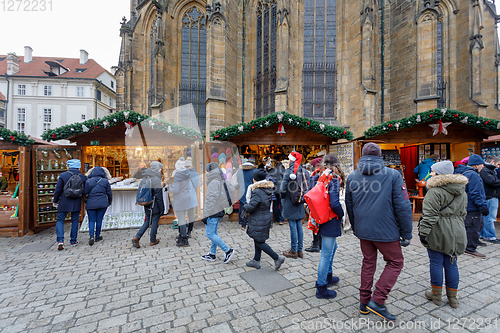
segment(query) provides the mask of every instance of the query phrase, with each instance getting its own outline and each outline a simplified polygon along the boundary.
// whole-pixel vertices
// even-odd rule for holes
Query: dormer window
[[[69,71],[69,69],[61,65],[58,60],[56,61],[46,61],[46,64],[48,64],[50,68],[49,71],[44,71],[47,75],[52,76],[56,76],[61,75]]]
[[[88,69],[86,68],[77,68],[76,71],[76,73],[82,73],[86,71]]]

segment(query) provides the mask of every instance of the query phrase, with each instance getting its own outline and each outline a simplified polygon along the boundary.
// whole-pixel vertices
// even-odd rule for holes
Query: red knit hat
[[[299,167],[301,163],[302,157],[302,156],[300,153],[296,152],[291,152],[288,157],[290,161],[294,162],[294,173],[297,173]]]

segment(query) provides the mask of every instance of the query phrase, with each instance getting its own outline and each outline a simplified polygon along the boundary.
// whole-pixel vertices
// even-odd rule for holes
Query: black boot
[[[181,247],[185,247],[189,246],[188,237],[186,236],[180,236],[179,240],[177,241],[176,246]]]
[[[305,249],[305,251],[310,252],[320,252],[320,236],[315,234],[313,234],[313,241],[311,245],[311,247]]]

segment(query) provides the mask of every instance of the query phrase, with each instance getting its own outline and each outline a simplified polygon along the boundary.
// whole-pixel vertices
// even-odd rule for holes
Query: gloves
[[[427,245],[428,243],[426,240],[426,236],[424,235],[419,235],[421,243],[424,245]]]
[[[403,247],[408,247],[406,246],[410,245],[410,240],[402,239],[400,241],[400,246]]]
[[[489,215],[489,210],[487,206],[482,206],[484,207],[481,207],[480,211],[483,216],[485,216]]]

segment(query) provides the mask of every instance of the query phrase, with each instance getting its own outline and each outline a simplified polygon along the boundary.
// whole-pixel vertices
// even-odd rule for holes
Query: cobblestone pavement
[[[315,299],[315,284],[319,254],[304,253],[304,259],[286,259],[279,273],[295,286],[291,289],[262,297],[239,275],[251,269],[244,264],[253,256],[253,243],[239,227],[238,223],[222,220],[218,234],[237,252],[229,264],[222,264],[223,255],[219,248],[217,262],[205,262],[199,256],[208,252],[209,244],[202,227],[195,229],[189,247],[179,249],[175,245],[176,230],[169,225],[161,225],[159,229],[160,244],[154,247],[149,246],[149,232],[144,235],[141,249],[132,248],[130,240],[136,230],[103,231],[104,240],[91,247],[87,245],[88,235],[80,233],[78,247],[69,247],[69,225],[66,226],[66,250],[57,252],[55,240],[55,228],[21,238],[1,238],[0,264],[0,332],[204,332],[347,332],[351,331],[368,332],[445,332],[478,331],[478,324],[484,332],[500,332],[500,245],[489,245],[479,250],[488,256],[483,260],[465,255],[459,257],[460,277],[459,296],[461,302],[458,309],[452,309],[443,296],[443,305],[439,307],[426,300],[423,294],[429,287],[428,256],[415,237],[410,246],[404,249],[405,267],[387,301],[388,309],[399,317],[394,324],[379,320],[372,313],[364,317],[358,313],[358,291],[362,258],[357,238],[350,232],[338,239],[339,246],[334,261],[334,273],[340,277],[340,283],[334,288],[339,294],[334,300]],[[275,225],[271,232],[270,244],[278,253],[289,248],[289,230],[287,225]],[[55,242],[48,250],[29,253],[18,253],[27,244]],[[272,259],[263,253],[262,267],[273,265]],[[305,237],[304,245],[308,246],[312,238],[310,232],[304,228]],[[377,277],[383,266],[383,259],[379,257]]]

